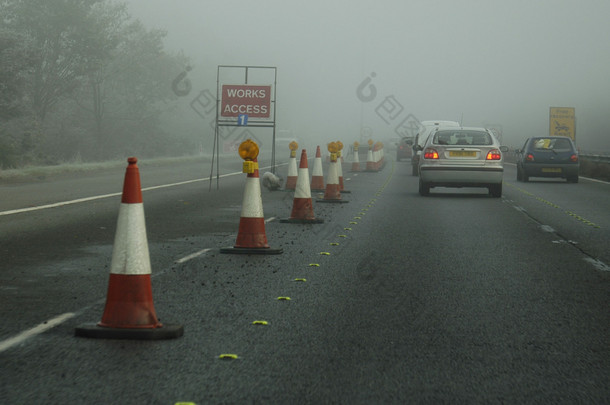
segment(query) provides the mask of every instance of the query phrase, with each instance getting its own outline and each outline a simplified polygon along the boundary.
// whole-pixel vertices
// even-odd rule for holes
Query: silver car
[[[506,146],[500,146],[498,141],[490,131],[484,128],[464,127],[457,128],[441,127],[429,136],[424,146],[420,147],[422,151],[419,164],[420,177],[419,182],[419,193],[423,196],[429,195],[431,187],[486,187],[492,197],[501,197],[502,193],[503,165],[503,153],[509,150]]]

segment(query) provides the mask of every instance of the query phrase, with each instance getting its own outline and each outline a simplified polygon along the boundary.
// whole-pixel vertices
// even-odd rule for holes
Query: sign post
[[[219,155],[220,135],[219,127],[246,127],[250,128],[263,127],[272,128],[272,148],[271,171],[275,174],[275,125],[277,68],[261,66],[239,66],[219,65],[217,72],[217,87],[214,150],[212,160],[212,170],[210,174],[210,189],[212,181],[215,155]],[[234,141],[244,140],[244,136],[256,138],[247,128],[241,134],[242,138],[236,139]],[[216,161],[217,181],[217,190],[219,187],[219,172],[218,161]]]

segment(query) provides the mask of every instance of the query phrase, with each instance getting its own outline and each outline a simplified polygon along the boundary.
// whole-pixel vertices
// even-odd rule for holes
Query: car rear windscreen
[[[492,145],[493,141],[489,133],[482,131],[455,131],[445,130],[443,131],[439,131],[434,135],[433,142],[434,144],[443,145],[470,146],[477,146]]]
[[[572,151],[572,145],[569,139],[561,138],[534,138],[531,142],[531,147],[536,150],[553,150],[557,152],[562,151]]]

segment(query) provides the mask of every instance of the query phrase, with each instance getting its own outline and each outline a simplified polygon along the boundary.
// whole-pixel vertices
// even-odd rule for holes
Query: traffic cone
[[[346,203],[349,201],[342,200],[339,185],[338,173],[337,168],[337,158],[336,153],[330,153],[330,163],[328,173],[327,182],[324,197],[325,198],[317,200],[317,202],[342,203]]]
[[[298,176],[297,166],[296,161],[296,150],[291,150],[290,158],[289,160],[287,177],[285,186],[285,190],[293,191],[296,187]]]
[[[312,173],[311,186],[311,191],[325,191],[322,163],[321,155],[320,146],[317,146],[316,155],[314,160],[314,164]]]
[[[315,218],[312,201],[309,181],[308,164],[306,150],[303,148],[298,172],[298,176],[291,215],[289,219],[281,219],[280,222],[285,223],[322,223],[324,220]]]
[[[373,147],[372,145],[369,145],[368,153],[367,154],[366,171],[376,171],[374,158]]]
[[[352,163],[351,171],[354,172],[360,171],[359,155],[358,151],[358,147],[357,143],[355,143],[354,148],[354,157]]]
[[[151,281],[151,270],[145,223],[139,172],[136,157],[130,157],[126,171],[113,251],[106,304],[101,321],[97,324],[86,324],[76,328],[74,335],[84,337],[119,339],[167,339],[183,336],[183,325],[164,325],[159,322],[153,304]]]
[[[378,170],[380,170],[384,168],[385,164],[384,150],[384,146],[382,142],[379,142],[378,149]]]
[[[339,185],[339,189],[341,193],[351,193],[351,191],[345,190],[344,185],[344,179],[342,167],[343,163],[343,159],[341,155],[342,150],[338,152],[337,167]]]
[[[220,253],[253,254],[277,254],[282,253],[282,249],[271,249],[268,244],[266,235],[261,192],[258,165],[257,159],[253,158],[254,168],[253,173],[248,173],[243,197],[242,208],[237,238],[234,247],[224,248],[220,249]]]

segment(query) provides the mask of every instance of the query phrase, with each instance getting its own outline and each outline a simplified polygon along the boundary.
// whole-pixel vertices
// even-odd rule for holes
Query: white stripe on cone
[[[264,218],[262,202],[262,198],[259,177],[247,177],[245,187],[242,203],[241,217],[254,218]]]
[[[132,274],[136,275],[151,274],[151,269],[149,252],[145,224],[143,203],[122,203],[120,206],[111,264],[111,274]]]
[[[299,168],[298,171],[299,172],[294,197],[297,198],[311,198],[311,193],[309,179],[308,168]]]
[[[317,190],[324,190],[324,181],[323,174],[322,161],[321,156],[316,155],[314,161],[314,165],[312,170],[312,174],[311,187]]]

